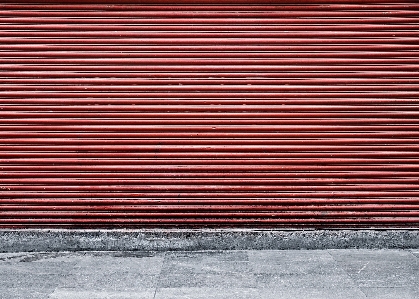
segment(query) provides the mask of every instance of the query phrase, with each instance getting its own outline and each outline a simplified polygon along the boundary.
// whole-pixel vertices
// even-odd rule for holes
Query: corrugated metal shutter
[[[419,102],[419,4],[415,1],[332,1],[328,4],[312,1],[277,2],[241,1],[248,5],[232,5],[225,1],[205,1],[164,5],[170,1],[160,0],[141,5],[118,2],[98,4],[0,4],[0,117],[1,133],[0,148],[1,227],[37,227],[198,226],[345,227],[419,226]]]

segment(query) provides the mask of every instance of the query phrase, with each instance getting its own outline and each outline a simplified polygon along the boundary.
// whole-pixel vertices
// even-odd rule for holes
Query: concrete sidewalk
[[[419,298],[419,250],[373,250],[338,249],[334,250],[275,250],[261,251],[253,250],[231,251],[183,251],[149,252],[138,251],[124,252],[74,252],[0,253],[0,298],[5,299],[35,298],[68,299],[86,298],[91,299],[101,298],[136,299],[198,298],[202,299],[225,298],[314,299],[343,298],[347,299],[358,298],[402,299]]]

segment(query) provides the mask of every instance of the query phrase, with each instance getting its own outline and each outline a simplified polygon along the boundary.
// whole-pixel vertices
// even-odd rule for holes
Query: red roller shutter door
[[[225,1],[182,1],[174,5],[158,0],[139,3],[116,1],[105,3],[13,3],[0,5],[0,227],[144,227],[191,226],[244,227],[419,227],[419,101],[419,4],[415,1],[296,1],[280,2],[242,1],[245,5],[234,5]]]

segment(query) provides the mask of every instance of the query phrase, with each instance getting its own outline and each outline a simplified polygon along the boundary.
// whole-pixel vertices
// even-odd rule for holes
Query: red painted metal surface
[[[223,226],[244,227],[419,227],[419,4],[415,1],[374,0],[362,1],[336,0],[243,1],[182,0],[175,3],[171,0],[119,1],[27,1],[21,2],[5,0],[0,6],[0,227],[186,227]]]

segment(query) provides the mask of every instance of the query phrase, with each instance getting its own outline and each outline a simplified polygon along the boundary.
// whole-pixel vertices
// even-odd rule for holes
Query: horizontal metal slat
[[[144,184],[153,185],[160,185],[164,184],[171,185],[175,184],[202,185],[256,185],[260,186],[291,185],[311,185],[315,186],[319,185],[338,184],[344,185],[349,184],[419,184],[419,178],[410,178],[398,179],[393,178],[389,179],[383,178],[378,179],[366,178],[359,179],[355,178],[349,178],[341,179],[337,178],[307,179],[244,179],[228,179],[224,178],[216,179],[146,179],[96,179],[47,179],[43,178],[31,179],[6,179],[2,178],[2,184],[11,184],[15,185],[20,184],[58,185],[80,185],[84,186],[89,185],[140,185]]]
[[[96,179],[131,179],[154,178],[158,179],[165,178],[222,178],[226,179],[231,178],[268,178],[272,179],[277,178],[287,179],[302,178],[367,178],[390,178],[394,179],[413,178],[419,177],[419,172],[409,171],[396,171],[392,170],[374,171],[322,171],[298,172],[276,171],[254,172],[249,171],[235,172],[189,172],[185,171],[176,173],[164,172],[122,171],[100,171],[102,172],[88,171],[35,171],[34,170],[25,172],[15,171],[0,171],[0,177],[5,178],[73,178],[83,179],[85,178]]]
[[[397,198],[380,197],[366,198],[329,198],[325,199],[307,198],[301,198],[293,199],[277,197],[278,198],[261,198],[255,206],[254,200],[248,198],[232,199],[213,199],[201,198],[187,199],[183,198],[175,199],[168,198],[162,199],[121,199],[115,200],[103,198],[99,199],[84,199],[81,201],[69,198],[68,199],[56,198],[29,198],[19,197],[21,198],[6,199],[1,203],[5,206],[9,205],[12,206],[26,208],[26,206],[21,206],[21,204],[34,207],[39,206],[45,206],[53,208],[80,206],[79,207],[99,209],[101,207],[111,206],[115,207],[124,206],[136,207],[140,208],[150,206],[154,206],[162,208],[175,208],[190,205],[202,208],[206,206],[230,206],[239,205],[255,207],[256,206],[263,208],[263,206],[271,207],[278,206],[276,207],[292,208],[304,210],[305,209],[309,210],[309,207],[315,207],[327,209],[336,210],[341,206],[345,208],[362,210],[366,207],[373,205],[382,205],[383,209],[391,205],[395,205],[398,207],[417,205],[416,199],[399,197]],[[88,207],[81,204],[84,202],[89,203]]]
[[[78,24],[42,24],[34,22],[33,24],[21,23],[23,24],[2,22],[0,25],[0,29],[5,30],[52,30],[65,32],[71,30],[102,31],[175,31],[186,32],[195,31],[237,31],[244,32],[248,31],[252,32],[277,31],[283,29],[283,25],[251,25],[247,24],[239,25],[228,25],[224,24],[216,25],[200,25],[198,26],[186,24],[178,25],[149,25],[145,24],[127,25],[121,24],[117,25],[111,24],[102,25]],[[296,32],[303,31],[340,31],[344,30],[349,31],[376,31],[415,30],[418,28],[418,24],[390,23],[384,23],[382,24],[340,24],[320,25],[316,24],[294,25],[285,25],[288,29]],[[194,6],[199,8],[201,6]]]
[[[0,9],[19,10],[49,10],[53,9],[60,10],[87,11],[91,10],[98,11],[98,10],[105,11],[132,11],[140,8],[144,11],[159,11],[163,10],[184,11],[182,10],[191,11],[266,11],[289,10],[293,11],[300,10],[304,11],[308,10],[312,11],[317,10],[321,11],[334,10],[387,10],[391,9],[395,10],[412,9],[417,9],[418,5],[414,3],[396,3],[389,1],[369,1],[361,4],[361,1],[353,3],[348,3],[344,1],[281,1],[281,3],[261,3],[261,1],[252,1],[255,3],[243,5],[243,2],[218,5],[213,3],[207,5],[197,2],[192,5],[186,5],[183,3],[170,3],[170,7],[163,4],[154,3],[145,5],[139,5],[135,3],[129,4],[129,1],[123,1],[115,2],[110,5],[100,4],[101,3],[92,4],[88,4],[81,2],[77,4],[71,3],[46,3],[28,4],[32,2],[26,2],[25,4],[17,3],[0,4]]]
[[[181,18],[126,18],[110,17],[106,18],[94,17],[90,18],[87,16],[83,18],[71,17],[22,17],[4,18],[10,23],[18,23],[67,24],[129,24],[191,24],[202,25],[215,24],[224,24],[228,25],[235,24],[301,24],[305,25],[310,24],[330,24],[334,25],[339,24],[382,24],[391,23],[389,24],[400,23],[404,24],[413,23],[417,23],[417,18],[413,17],[405,17],[401,16],[389,17],[385,17],[385,15],[378,16],[345,18],[345,13],[340,17],[336,17],[322,18],[321,15],[312,17],[294,18],[290,16],[283,18],[238,18],[230,17],[196,18],[187,17]]]
[[[88,213],[100,211],[105,213],[112,212],[146,212],[152,214],[158,212],[172,213],[175,212],[184,212],[221,211],[255,211],[260,212],[283,211],[291,212],[300,211],[314,212],[321,211],[346,211],[350,212],[357,211],[372,211],[370,210],[381,211],[396,210],[399,212],[418,209],[418,205],[387,205],[383,204],[375,205],[370,204],[353,206],[337,205],[333,206],[329,205],[325,206],[285,206],[280,205],[268,206],[253,206],[248,204],[244,205],[225,206],[221,205],[210,205],[205,205],[193,206],[189,205],[167,206],[168,205],[154,206],[141,205],[139,206],[126,206],[122,205],[112,206],[100,205],[86,207],[85,205],[55,206],[47,206],[39,205],[33,206],[29,205],[25,206],[19,205],[2,205],[1,208],[5,211],[18,213],[22,211],[42,211],[46,212],[69,211],[76,213]]]
[[[223,31],[201,32],[187,32],[147,31],[87,31],[85,29],[82,31],[65,31],[65,39],[62,32],[48,31],[36,31],[32,30],[16,31],[18,30],[0,32],[0,38],[10,37],[11,38],[33,38],[35,35],[37,39],[42,38],[51,38],[54,42],[58,39],[68,40],[70,38],[91,39],[115,38],[114,42],[119,42],[122,38],[124,43],[130,38],[165,38],[172,39],[199,38],[203,39],[210,38],[290,38],[308,38],[312,39],[321,38],[362,38],[374,36],[374,38],[415,38],[419,36],[418,32],[414,30],[406,31],[376,31],[372,32],[346,31],[322,31],[314,33],[311,31],[306,32],[302,31],[294,32],[270,31],[256,32],[247,31],[241,32],[227,32]]]
[[[239,198],[278,199],[284,198],[291,199],[311,199],[316,198],[320,199],[329,198],[333,199],[344,198],[362,199],[371,198],[388,198],[415,197],[419,196],[419,191],[395,191],[391,190],[381,191],[354,191],[350,192],[344,191],[333,191],[327,192],[315,192],[311,191],[301,192],[271,192],[267,191],[263,192],[188,192],[142,192],[117,192],[118,198],[123,200],[128,198],[135,199],[142,198],[155,200],[157,199],[162,200],[171,199],[175,200],[190,199],[196,200],[207,199],[241,199]],[[89,192],[83,191],[63,192],[53,191],[55,192],[32,191],[9,191],[6,186],[3,193],[5,198],[35,198],[39,199],[42,195],[42,198],[71,198],[75,200],[80,199],[103,198],[115,200],[115,192]]]
[[[287,10],[265,11],[248,10],[243,12],[239,10],[227,11],[222,12],[210,10],[206,11],[198,10],[196,11],[174,10],[169,7],[162,7],[158,10],[150,11],[140,9],[128,11],[114,11],[104,10],[100,11],[94,10],[78,10],[76,16],[74,11],[58,10],[40,10],[36,11],[37,17],[48,17],[63,18],[61,17],[93,18],[97,17],[110,19],[115,17],[122,18],[151,18],[153,19],[178,17],[179,18],[197,18],[201,19],[210,18],[239,18],[243,19],[250,18],[306,18],[310,17],[331,18],[363,18],[376,17],[374,18],[384,17],[388,18],[395,17],[414,17],[417,15],[416,10],[412,10],[394,9],[390,10],[386,9],[363,10],[352,11],[348,9],[344,11],[322,10],[293,10],[292,7],[287,7]],[[0,10],[0,15],[7,17],[33,17],[35,11],[19,10]]]

